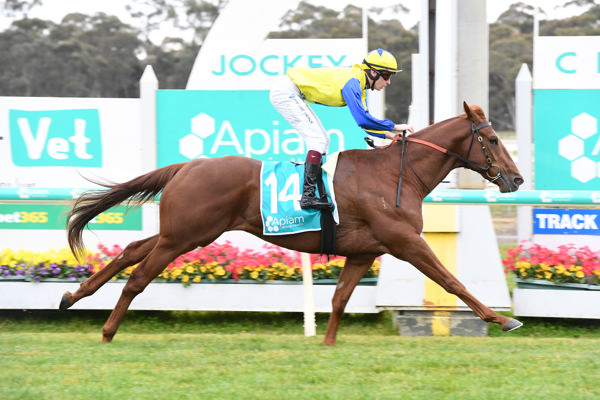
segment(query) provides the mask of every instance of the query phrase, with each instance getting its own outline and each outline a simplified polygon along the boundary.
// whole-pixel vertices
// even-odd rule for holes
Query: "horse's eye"
[[[489,141],[490,145],[494,145],[494,146],[498,145],[498,139],[496,138],[490,138]]]

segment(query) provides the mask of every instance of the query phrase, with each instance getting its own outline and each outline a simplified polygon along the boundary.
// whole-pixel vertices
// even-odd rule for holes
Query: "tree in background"
[[[501,15],[496,22],[489,25],[489,110],[488,114],[493,122],[496,130],[514,130],[515,112],[515,80],[522,64],[526,62],[531,71],[533,58],[533,16],[536,11],[533,7],[520,3],[510,5],[508,10]]]
[[[93,16],[78,14],[68,14],[59,25],[48,21],[26,18],[13,22],[10,28],[0,33],[0,62],[3,67],[0,71],[0,91],[2,95],[22,96],[95,97],[135,97],[139,94],[138,81],[143,67],[136,55],[141,46],[137,31],[113,16],[100,13]]]
[[[128,3],[128,11],[138,22],[135,28],[123,23],[116,17],[100,13],[95,15],[71,14],[64,17],[60,24],[27,17],[31,9],[41,4],[44,0],[0,0],[0,12],[15,19],[11,26],[0,33],[0,95],[79,97],[137,97],[139,93],[138,81],[146,64],[154,66],[161,89],[184,89],[194,60],[211,26],[226,2],[222,0],[133,0]],[[532,48],[533,14],[540,11],[524,3],[515,3],[489,27],[490,36],[490,107],[488,114],[498,130],[514,130],[514,83],[522,62],[532,67]],[[406,121],[411,97],[411,54],[418,52],[418,26],[406,30],[398,20],[373,20],[389,10],[370,8],[368,30],[369,50],[380,47],[390,51],[395,55],[403,70],[386,90],[386,117],[396,121]],[[271,38],[343,38],[360,37],[362,33],[362,9],[351,5],[339,11],[300,2],[298,8],[286,14],[277,32],[270,33]],[[577,5],[584,12],[574,17],[557,20],[542,21],[540,35],[600,35],[600,7],[592,0],[573,0],[563,6]],[[154,43],[150,37],[166,28],[166,24],[183,32],[181,36],[165,38],[161,43]],[[406,10],[400,4],[391,11]]]

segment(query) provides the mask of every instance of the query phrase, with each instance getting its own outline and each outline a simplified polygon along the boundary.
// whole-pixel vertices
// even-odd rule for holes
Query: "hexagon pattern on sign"
[[[204,151],[204,140],[215,132],[215,119],[205,113],[201,113],[191,118],[191,133],[180,139],[179,144],[179,153],[189,159],[194,159],[200,157],[207,157],[202,155]]]
[[[581,182],[585,183],[596,177],[600,177],[600,165],[584,155],[584,141],[592,137],[598,133],[598,122],[596,118],[586,113],[582,113],[571,119],[571,133],[558,141],[558,148],[559,155],[571,161],[571,176]],[[600,151],[600,140],[598,140],[595,145],[591,155],[596,156]]]
[[[584,154],[584,141],[576,136],[571,134],[559,140],[559,154],[563,157],[570,161],[572,161],[580,157]]]
[[[180,154],[181,154],[189,159],[193,159],[199,157],[203,152],[203,140],[195,135],[193,134],[189,134],[180,139],[179,144],[179,150]]]
[[[192,118],[191,121],[192,133],[201,138],[204,139],[210,135],[215,132],[215,119],[205,113],[201,113]]]

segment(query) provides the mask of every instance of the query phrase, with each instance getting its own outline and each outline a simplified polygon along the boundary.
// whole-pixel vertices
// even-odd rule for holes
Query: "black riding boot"
[[[320,164],[307,162],[305,165],[305,171],[302,197],[300,203],[301,208],[306,209],[310,208],[328,211],[333,211],[333,204],[328,202],[327,200],[322,200],[316,196],[315,191],[318,177],[321,172],[321,168]]]

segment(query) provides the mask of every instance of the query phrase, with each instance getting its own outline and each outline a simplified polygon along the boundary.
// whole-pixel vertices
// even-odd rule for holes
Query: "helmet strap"
[[[375,82],[379,79],[381,75],[377,70],[371,69],[369,70],[375,72],[375,77],[373,78],[367,71],[365,71],[366,76],[372,80],[372,82],[373,83],[369,84],[369,79],[366,80],[367,84],[367,89],[375,90]]]

